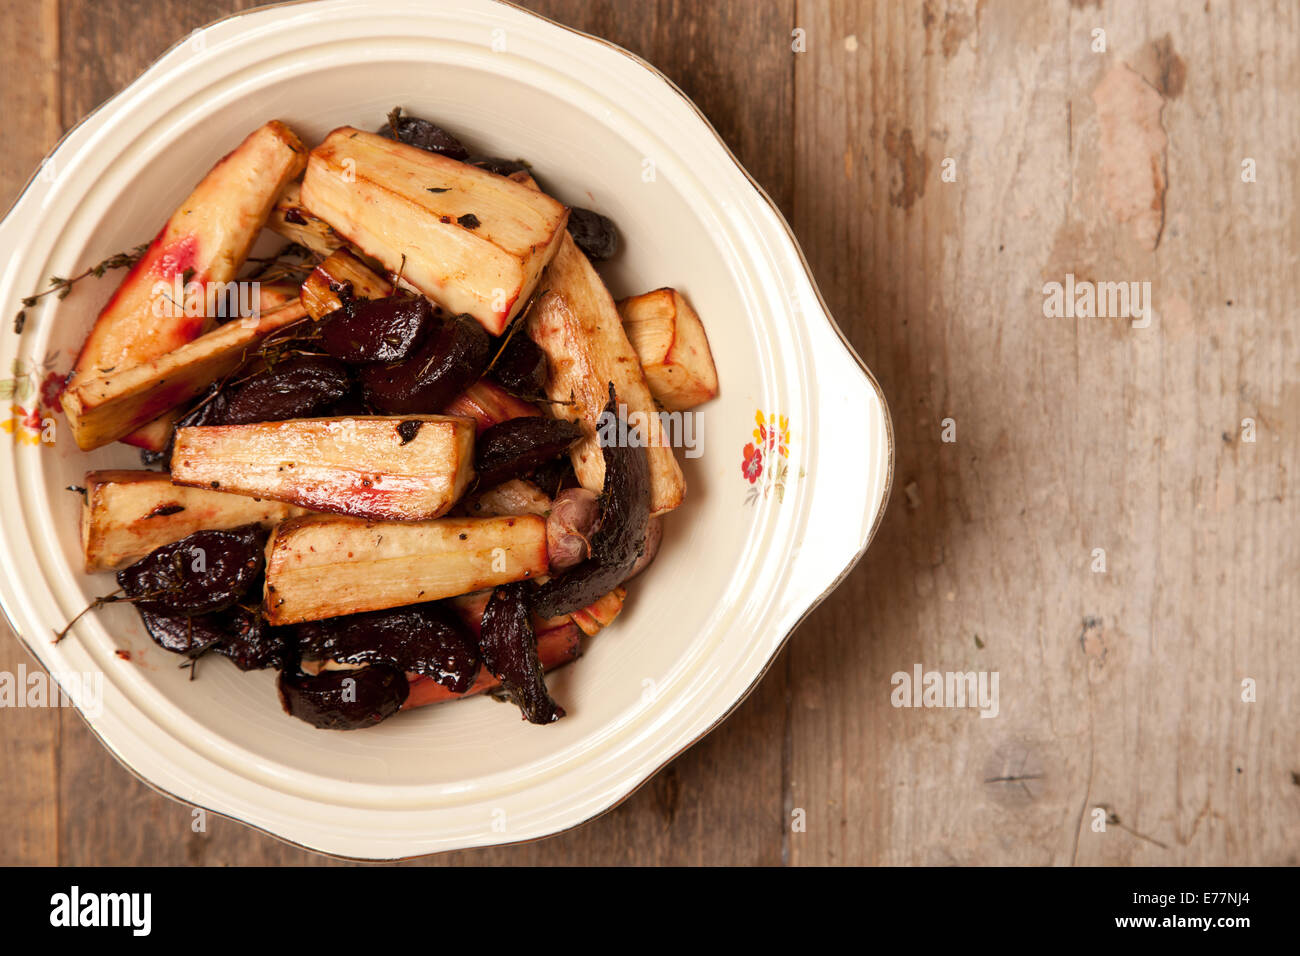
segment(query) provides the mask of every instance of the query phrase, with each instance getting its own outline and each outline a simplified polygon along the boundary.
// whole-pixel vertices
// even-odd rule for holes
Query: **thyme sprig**
[[[50,289],[24,297],[21,301],[22,308],[16,314],[13,325],[15,334],[21,334],[25,325],[26,315],[25,310],[35,306],[39,300],[53,293],[59,301],[67,297],[76,283],[90,276],[100,278],[111,269],[129,268],[137,263],[151,244],[147,241],[137,246],[129,252],[120,252],[113,255],[73,277],[65,277],[53,276],[48,280]]]

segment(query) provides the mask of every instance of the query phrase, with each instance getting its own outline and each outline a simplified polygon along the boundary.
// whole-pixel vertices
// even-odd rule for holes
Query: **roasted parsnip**
[[[707,337],[697,314],[675,288],[663,288],[619,301],[617,305],[628,338],[640,359],[648,386],[655,399],[669,411],[684,411],[710,400],[718,395],[718,379]]]
[[[235,278],[279,194],[303,169],[307,152],[295,134],[280,121],[272,121],[252,133],[207,174],[167,223],[126,277],[100,314],[79,355],[71,377],[71,385],[162,356],[200,335],[214,319],[175,301],[174,285],[225,283]]]
[[[275,233],[320,255],[327,257],[345,244],[345,240],[326,223],[306,210],[301,204],[300,183],[294,181],[286,187],[277,200],[265,225]]]
[[[301,287],[301,302],[313,319],[319,320],[343,306],[338,289],[348,285],[355,297],[367,299],[381,298],[392,294],[392,285],[387,279],[377,274],[349,250],[341,249],[332,254],[313,270]]]
[[[172,457],[173,482],[284,501],[317,511],[381,520],[427,520],[444,514],[460,498],[473,474],[474,425],[470,420],[451,416],[362,417],[303,419],[245,425],[184,427],[178,430]]]
[[[565,232],[568,209],[550,197],[501,175],[347,126],[336,130],[311,152],[301,190],[302,205],[340,234],[451,313],[472,315],[492,335],[500,334],[527,301]]]
[[[599,493],[604,485],[604,460],[596,430],[612,381],[619,401],[627,408],[629,425],[635,425],[647,452],[650,468],[652,515],[661,515],[679,506],[685,493],[685,480],[661,427],[660,418],[637,355],[627,337],[613,301],[595,269],[566,234],[544,280],[545,290],[527,316],[527,333],[547,355],[549,368],[547,390],[555,416],[580,420],[587,435],[571,451],[575,471],[582,486]]]
[[[543,574],[547,568],[545,521],[535,516],[488,518],[448,518],[419,522],[374,522],[328,516],[312,516],[286,521],[277,528],[267,546],[266,615],[272,624],[287,624],[441,599]]]
[[[303,509],[284,503],[171,484],[168,473],[143,470],[107,470],[86,473],[80,532],[86,572],[122,568],[156,549],[201,530],[224,530],[255,523],[270,527],[281,521],[304,513]]]
[[[267,336],[306,318],[306,310],[295,300],[256,319],[230,321],[163,356],[74,385],[63,394],[62,405],[79,448],[89,450],[110,443],[157,419],[160,414],[194,398],[210,385],[240,366]]]

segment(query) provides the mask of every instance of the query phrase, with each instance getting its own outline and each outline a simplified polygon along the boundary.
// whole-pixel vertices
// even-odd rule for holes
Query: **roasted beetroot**
[[[345,396],[351,387],[346,368],[336,360],[327,356],[294,354],[278,362],[273,366],[227,389],[219,424],[238,425],[305,417]]]
[[[610,258],[618,252],[619,240],[617,230],[612,220],[591,210],[579,207],[571,207],[567,228],[574,242],[588,258],[594,261],[602,261]]]
[[[487,428],[478,436],[475,447],[475,469],[478,474],[480,488],[490,488],[507,480],[524,475],[562,454],[583,436],[581,427],[573,422],[539,416],[512,418]]]
[[[464,693],[472,685],[480,665],[480,656],[473,636],[460,619],[440,603],[426,603],[387,610],[363,613],[300,624],[296,630],[298,647],[303,660],[331,660],[344,664],[384,664],[430,677],[455,693]]]
[[[432,328],[435,312],[429,301],[422,296],[400,295],[343,306],[320,321],[321,346],[335,358],[351,363],[380,362],[396,362],[407,358]]]
[[[396,108],[390,114],[387,123],[377,132],[381,136],[391,139],[457,160],[466,160],[469,155],[468,151],[455,136],[439,126],[427,120],[411,116],[403,116],[400,108]]]
[[[410,686],[405,674],[399,669],[384,665],[375,665],[355,670],[327,671],[315,677],[282,670],[277,683],[282,706],[287,713],[322,729],[337,730],[361,729],[377,724],[400,710],[408,695]]]
[[[230,608],[246,593],[263,572],[266,531],[258,525],[247,525],[233,530],[204,530],[160,548],[117,574],[118,583],[139,608],[165,613],[204,614]]]
[[[504,343],[486,375],[511,393],[526,398],[543,396],[548,373],[547,356],[527,335],[517,332]]]
[[[427,341],[404,361],[393,364],[377,364],[366,367],[361,373],[365,398],[368,404],[383,413],[396,415],[437,413],[460,394],[481,375],[489,360],[491,343],[487,334],[477,322],[466,316],[441,316],[436,319]]]
[[[537,649],[537,640],[532,623],[529,604],[533,585],[531,581],[521,581],[495,588],[482,615],[479,645],[485,666],[498,680],[529,722],[537,724],[548,724],[564,716],[565,712],[551,697],[547,689]]]
[[[620,445],[616,440],[607,443],[605,436],[627,434],[626,423],[620,420],[612,382],[609,387],[610,399],[601,416],[602,425],[617,421],[619,428],[603,427],[598,430],[605,461],[604,489],[600,499],[601,513],[591,541],[591,558],[540,585],[534,604],[536,611],[544,617],[559,616],[587,606],[626,580],[643,552],[647,538],[650,492],[648,459],[645,448],[634,442]]]

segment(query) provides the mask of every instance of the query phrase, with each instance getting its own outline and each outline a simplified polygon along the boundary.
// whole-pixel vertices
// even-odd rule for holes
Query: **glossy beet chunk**
[[[404,361],[393,364],[368,366],[361,373],[365,399],[370,406],[385,414],[430,414],[438,412],[454,399],[481,375],[490,358],[491,339],[475,320],[463,316],[438,316],[426,342]]]
[[[534,604],[538,613],[545,617],[569,613],[587,606],[626,580],[643,552],[646,543],[649,518],[650,485],[648,459],[645,448],[630,442],[622,446],[615,441],[607,442],[607,436],[627,433],[624,422],[620,421],[613,387],[610,383],[610,400],[602,413],[599,433],[605,461],[605,484],[600,500],[600,517],[591,541],[591,555],[587,560],[552,578],[539,588]],[[603,427],[608,423],[618,421],[619,428]]]
[[[582,428],[574,422],[537,416],[510,419],[487,428],[478,437],[475,447],[475,467],[481,488],[490,488],[510,479],[522,476],[564,453],[582,436]]]
[[[154,610],[143,607],[138,609],[146,630],[155,643],[164,649],[173,653],[194,656],[217,644],[227,637],[227,618],[221,613],[192,615]]]
[[[546,354],[526,335],[516,331],[499,351],[486,376],[513,394],[527,399],[544,395],[548,371]]]
[[[522,581],[496,588],[483,612],[479,645],[485,666],[498,680],[529,722],[537,724],[548,724],[564,716],[565,712],[551,697],[545,683],[544,674],[537,651],[537,641],[531,619],[529,602],[533,582]]]
[[[201,531],[158,549],[134,564],[118,572],[117,582],[138,607],[158,612],[200,614],[223,610],[234,605],[261,576],[264,566],[263,548],[268,533],[258,525],[248,525],[236,529]]]
[[[387,298],[368,301],[339,309],[322,319],[320,326],[321,346],[334,358],[350,363],[383,362],[398,362],[408,357],[433,326],[435,312],[428,300],[421,296],[394,296]]]
[[[468,158],[469,152],[456,137],[441,127],[427,120],[411,116],[403,116],[400,109],[396,109],[390,114],[389,121],[378,132],[380,136],[391,139],[457,160],[463,161]]]
[[[258,613],[236,605],[224,611],[194,615],[141,608],[140,614],[146,629],[155,643],[169,651],[193,657],[210,649],[228,658],[242,670],[250,670],[284,666],[290,654],[283,629],[271,627]]]
[[[304,660],[330,660],[353,665],[384,664],[430,677],[453,692],[462,693],[470,688],[480,667],[480,658],[476,642],[461,620],[439,603],[427,603],[388,610],[362,613],[302,624],[297,627],[297,646]]]
[[[572,207],[568,221],[568,230],[576,245],[593,261],[607,260],[617,253],[619,246],[618,232],[612,220],[594,211],[578,207]]]
[[[349,671],[327,671],[316,677],[282,671],[277,683],[283,709],[289,714],[322,729],[337,730],[361,729],[375,725],[399,711],[409,693],[409,684],[404,672],[382,664]]]
[[[465,160],[469,165],[473,165],[498,175],[507,176],[517,172],[529,171],[530,167],[521,160],[511,160],[498,157],[474,156]]]
[[[226,635],[214,648],[215,652],[229,659],[242,671],[270,668],[285,668],[294,656],[289,640],[289,629],[271,626],[260,614],[240,607],[224,612],[229,616]]]
[[[327,356],[294,354],[227,390],[219,424],[238,425],[306,417],[346,395],[351,386],[346,368],[338,361]]]

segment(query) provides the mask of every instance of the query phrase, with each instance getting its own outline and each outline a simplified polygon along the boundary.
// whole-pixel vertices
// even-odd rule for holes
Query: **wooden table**
[[[802,626],[756,692],[725,724],[612,812],[576,830],[531,845],[452,854],[431,863],[1043,864],[1296,863],[1300,846],[1300,535],[1299,267],[1300,13],[1293,3],[928,0],[921,2],[537,0],[535,10],[623,45],[659,66],[692,96],[793,224],[830,308],[889,396],[897,437],[896,484],[888,515],[867,558]],[[331,863],[223,819],[194,834],[190,811],[141,785],[67,711],[0,711],[0,863]],[[7,204],[60,133],[121,87],[191,28],[247,4],[226,1],[26,0],[2,19],[0,199]],[[1000,713],[891,706],[891,674],[924,669],[998,672]],[[1149,281],[1155,316],[1145,329],[1122,319],[1045,316],[1045,283]],[[9,635],[0,640],[0,671],[31,660]]]

